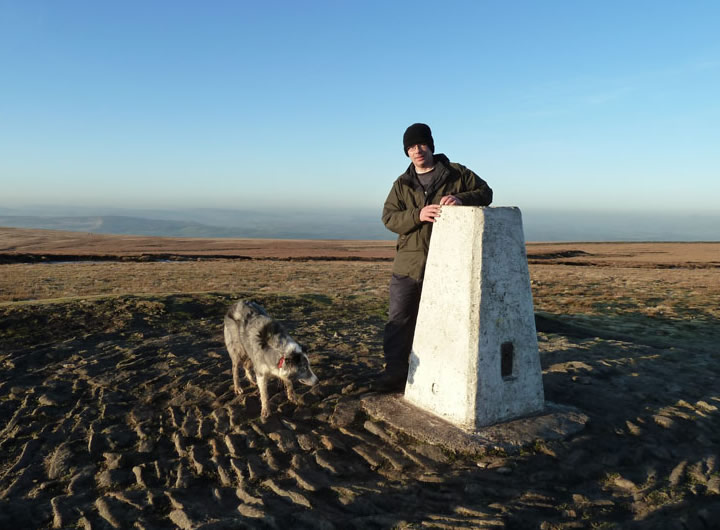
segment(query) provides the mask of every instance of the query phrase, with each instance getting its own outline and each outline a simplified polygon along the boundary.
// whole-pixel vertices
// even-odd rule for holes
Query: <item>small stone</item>
[[[191,477],[189,471],[185,465],[181,463],[178,465],[176,475],[175,488],[184,489],[188,487],[190,482]]]
[[[51,499],[51,505],[53,512],[53,528],[61,528],[69,526],[71,511],[66,507],[66,501],[71,497],[63,494],[62,496],[58,496]]]
[[[178,527],[183,530],[189,530],[193,529],[196,525],[190,518],[185,511],[180,509],[177,509],[170,512],[169,517],[172,522]]]
[[[106,468],[110,470],[117,469],[123,467],[123,455],[118,453],[104,453],[103,456],[105,458],[105,462]]]
[[[142,438],[139,442],[137,446],[137,451],[144,454],[151,453],[155,449],[156,445],[155,441],[151,439],[146,437],[147,438]]]
[[[43,394],[38,398],[38,402],[40,405],[47,406],[55,406],[59,405],[59,401],[57,400],[55,396],[48,394]]]
[[[147,492],[139,490],[130,490],[132,491],[118,492],[109,492],[107,496],[120,502],[120,506],[123,508],[128,508],[124,506],[126,504],[137,510],[142,510],[149,505]]]
[[[377,451],[367,446],[362,445],[358,445],[353,447],[352,449],[372,466],[373,468],[378,467],[382,464],[382,459]]]
[[[643,431],[640,427],[631,422],[631,421],[627,420],[626,422],[626,426],[631,435],[637,436],[641,435]]]
[[[247,447],[251,449],[256,449],[265,446],[265,440],[252,431],[248,431],[244,436]]]
[[[708,402],[702,401],[698,401],[695,405],[696,407],[704,412],[714,412],[718,410],[718,407],[707,403]]]
[[[234,458],[230,458],[230,467],[234,472],[237,478],[239,483],[243,483],[245,479],[244,471],[245,467],[242,461]]]
[[[634,491],[638,488],[633,482],[620,476],[619,476],[614,479],[613,483],[619,488],[628,491]]]
[[[332,425],[338,427],[345,427],[351,424],[354,420],[360,409],[361,405],[358,401],[342,401],[338,402],[332,415],[331,420]]]
[[[236,490],[236,495],[243,503],[248,504],[252,504],[260,506],[264,506],[264,501],[260,498],[254,496],[250,494],[242,487],[238,487]]]
[[[444,483],[446,479],[444,477],[434,473],[425,473],[417,477],[420,482],[431,483]],[[467,493],[467,487],[466,490]]]
[[[668,429],[672,427],[674,423],[672,419],[666,416],[662,415],[653,415],[652,417],[655,423],[660,426]]]
[[[429,459],[437,463],[446,463],[448,459],[446,454],[442,450],[441,448],[433,445],[427,444],[420,444],[413,447],[416,452],[424,457]]]
[[[250,480],[258,480],[263,478],[267,476],[268,472],[267,466],[255,455],[248,455],[247,460],[247,465],[248,475]]]
[[[224,439],[226,446],[230,452],[234,456],[239,456],[243,454],[243,452],[246,447],[245,439],[237,434],[226,434]]]
[[[171,507],[176,510],[183,510],[184,508],[184,504],[177,499],[171,492],[166,491],[165,494],[166,497],[169,502]]]
[[[140,466],[134,466],[132,469],[133,474],[135,475],[136,481],[139,486],[143,488],[147,488],[147,485],[144,480],[142,475],[143,473],[143,468]]]
[[[199,426],[198,421],[195,415],[191,410],[185,417],[180,430],[181,434],[186,437],[194,437],[197,435]]]
[[[282,431],[278,432],[274,432],[269,434],[270,439],[272,439],[277,445],[280,450],[284,453],[291,453],[296,451],[298,447],[297,443],[294,436],[288,431]]]
[[[295,491],[282,488],[276,482],[271,479],[267,479],[262,483],[267,487],[280,496],[290,499],[293,503],[312,509],[312,506],[307,498]]]
[[[317,464],[321,467],[333,474],[337,474],[339,473],[332,461],[331,452],[323,450],[319,450],[315,452],[315,459]]]
[[[671,472],[668,479],[672,486],[676,486],[678,485],[683,474],[686,466],[688,462],[684,460],[677,464]]]
[[[583,505],[588,503],[589,502],[588,498],[580,494],[573,494],[572,496],[573,502],[574,504],[579,505]]]
[[[281,422],[284,426],[292,431],[296,431],[298,427],[298,424],[294,422],[284,418],[281,418]]]
[[[180,408],[175,406],[170,406],[168,409],[169,414],[173,427],[178,428],[182,425],[182,421],[183,417]]]
[[[325,448],[331,451],[337,450],[342,451],[347,451],[347,446],[339,440],[335,436],[325,435],[320,436],[320,441]]]
[[[92,485],[96,469],[95,465],[91,465],[83,468],[73,475],[68,485],[68,491],[69,495],[78,495],[87,491]]]
[[[191,446],[188,451],[189,459],[195,470],[197,475],[203,475],[209,466],[209,453],[206,447],[196,446]]]
[[[264,511],[252,505],[248,504],[241,504],[237,506],[237,510],[242,516],[250,518],[263,518],[265,514],[264,515]]]
[[[323,475],[309,471],[309,470],[301,472],[294,469],[289,469],[288,475],[296,480],[298,486],[307,491],[315,492],[324,487],[329,485],[329,481]]]
[[[185,438],[181,435],[176,432],[172,434],[172,439],[177,453],[181,458],[187,456],[187,442]]]
[[[233,482],[231,472],[226,465],[221,462],[219,458],[215,457],[214,456],[213,461],[216,465],[218,476],[223,486],[231,486]]]
[[[95,504],[99,514],[102,518],[106,520],[109,524],[115,528],[119,528],[122,526],[121,522],[117,519],[117,514],[112,513],[113,511],[110,506],[107,500],[101,497],[96,500]]]
[[[96,476],[96,480],[99,487],[110,489],[119,489],[131,485],[133,480],[129,471],[124,469],[117,469],[113,470],[106,470],[100,473]]]
[[[384,430],[380,424],[367,420],[363,425],[366,430],[371,433],[377,436],[387,443],[392,443],[392,440],[389,434]]]
[[[298,444],[300,448],[304,451],[309,452],[313,450],[318,448],[319,442],[312,436],[308,434],[298,434],[296,438]]]
[[[202,418],[199,423],[197,434],[198,438],[202,439],[206,439],[213,431],[213,426],[211,421],[207,418]]]
[[[228,415],[229,421],[231,426],[240,426],[246,418],[245,410],[244,407],[234,406],[228,406]]]
[[[138,439],[143,440],[147,438],[152,431],[152,429],[149,423],[139,423],[134,425],[134,429]]]
[[[394,470],[400,471],[410,466],[410,461],[398,452],[394,450],[389,447],[382,447],[378,449],[378,454],[390,463]]]
[[[720,495],[720,476],[715,475],[711,477],[708,481],[706,485],[706,490],[709,494],[716,495]]]
[[[226,434],[230,427],[229,417],[228,414],[227,409],[223,408],[218,408],[213,411],[212,416],[215,422],[215,431],[220,434]]]
[[[283,466],[275,455],[275,452],[268,448],[263,452],[263,460],[268,467],[273,471],[277,472],[281,470]]]
[[[100,454],[106,445],[104,436],[100,434],[91,431],[88,438],[88,451],[91,456],[96,456]]]

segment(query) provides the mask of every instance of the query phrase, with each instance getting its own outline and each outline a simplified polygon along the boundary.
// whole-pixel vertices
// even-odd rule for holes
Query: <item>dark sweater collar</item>
[[[415,189],[419,187],[421,188],[420,183],[417,177],[417,173],[414,164],[410,163],[409,167],[401,177],[401,179]],[[433,155],[434,162],[436,168],[440,165],[441,173],[437,181],[445,180],[444,179],[449,168],[450,162],[447,156],[441,153]]]

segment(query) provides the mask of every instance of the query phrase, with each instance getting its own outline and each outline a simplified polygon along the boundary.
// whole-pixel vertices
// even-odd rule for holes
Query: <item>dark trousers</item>
[[[422,287],[422,282],[405,276],[400,276],[393,274],[390,283],[389,318],[384,330],[383,345],[387,371],[402,371],[407,372],[409,357],[411,350],[417,318]]]

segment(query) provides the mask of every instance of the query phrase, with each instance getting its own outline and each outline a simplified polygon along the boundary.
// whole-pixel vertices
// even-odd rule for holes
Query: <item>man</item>
[[[387,228],[398,234],[390,288],[389,318],[384,331],[385,371],[375,386],[376,390],[388,392],[403,390],[408,373],[408,364],[415,328],[425,267],[433,223],[441,214],[442,207],[459,205],[486,206],[492,202],[492,190],[482,179],[469,169],[459,164],[450,162],[444,154],[436,154],[430,126],[420,123],[416,123],[407,128],[403,137],[404,152],[411,160],[409,167],[394,183],[384,205],[382,220]]]

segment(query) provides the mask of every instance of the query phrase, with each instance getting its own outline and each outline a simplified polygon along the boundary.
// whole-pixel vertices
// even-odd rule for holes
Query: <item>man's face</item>
[[[431,166],[433,162],[433,156],[432,152],[428,146],[424,144],[416,144],[408,148],[408,155],[416,168],[427,168]]]

